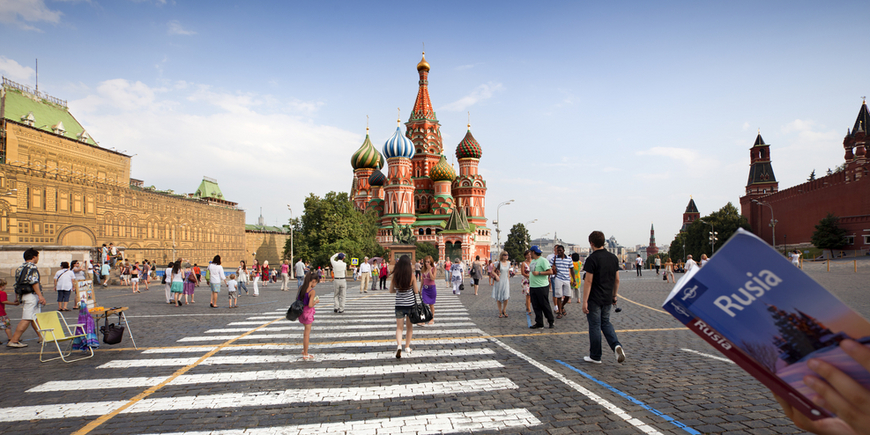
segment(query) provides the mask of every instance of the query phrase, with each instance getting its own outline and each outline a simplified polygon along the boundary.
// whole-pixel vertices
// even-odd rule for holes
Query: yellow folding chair
[[[66,359],[72,352],[73,339],[78,338],[85,338],[84,324],[74,324],[72,330],[67,323],[65,318],[57,311],[37,313],[36,320],[37,326],[43,338],[42,345],[40,352],[40,361],[44,363],[52,360],[61,359],[66,363],[77,361],[93,357],[94,353],[93,349],[89,346],[90,355],[74,359]],[[47,342],[53,342],[60,356],[48,359],[43,359],[43,352]],[[66,353],[61,349],[60,342],[69,342],[66,348]],[[81,334],[74,334],[77,329],[81,331]]]

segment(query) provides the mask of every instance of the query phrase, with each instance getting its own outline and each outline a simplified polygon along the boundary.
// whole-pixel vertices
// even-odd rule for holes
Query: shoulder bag
[[[297,298],[291,305],[288,309],[286,315],[286,319],[291,321],[295,321],[302,315],[304,307],[303,301]]]
[[[415,305],[411,309],[408,315],[409,321],[413,324],[418,324],[427,322],[432,320],[432,314],[430,308],[425,304],[421,302],[423,301],[418,302],[415,292],[411,289],[410,291],[414,294]]]
[[[103,333],[103,341],[105,344],[112,345],[120,343],[122,340],[125,327],[120,326],[120,313],[119,315],[119,322],[118,326],[113,323],[108,323],[108,316],[106,316],[105,322],[105,326],[100,327],[100,332]]]

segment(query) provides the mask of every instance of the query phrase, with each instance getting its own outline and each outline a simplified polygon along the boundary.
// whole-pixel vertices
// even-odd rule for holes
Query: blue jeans
[[[299,287],[300,289],[302,285],[304,280],[304,276],[302,277],[297,276],[297,290]]]
[[[600,361],[602,356],[601,337],[602,332],[612,351],[618,345],[620,345],[613,326],[610,322],[610,316],[611,304],[599,305],[589,300],[587,318],[589,326],[589,331],[590,349],[589,356],[595,360]]]

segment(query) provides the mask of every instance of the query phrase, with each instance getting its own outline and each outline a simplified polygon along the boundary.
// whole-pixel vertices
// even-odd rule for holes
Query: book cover
[[[815,374],[805,364],[811,358],[821,359],[835,366],[870,389],[870,373],[839,348],[840,341],[849,337],[865,345],[870,344],[870,323],[756,236],[741,229],[701,268],[696,268],[681,278],[664,303],[663,308],[757,379],[810,418],[815,419],[830,417],[833,413],[815,405],[812,400],[817,394],[803,383],[803,376]]]

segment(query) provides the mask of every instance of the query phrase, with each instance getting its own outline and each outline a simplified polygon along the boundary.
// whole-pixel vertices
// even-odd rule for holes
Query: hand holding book
[[[833,411],[840,418],[829,418],[812,421],[795,409],[786,401],[779,396],[773,395],[782,407],[784,412],[800,429],[823,435],[870,434],[870,392],[855,380],[832,365],[820,360],[813,359],[808,362],[808,366],[824,380],[820,380],[813,376],[805,376],[803,381],[819,395],[814,402],[818,405]],[[847,354],[870,372],[870,350],[852,340],[843,340],[839,345]]]

